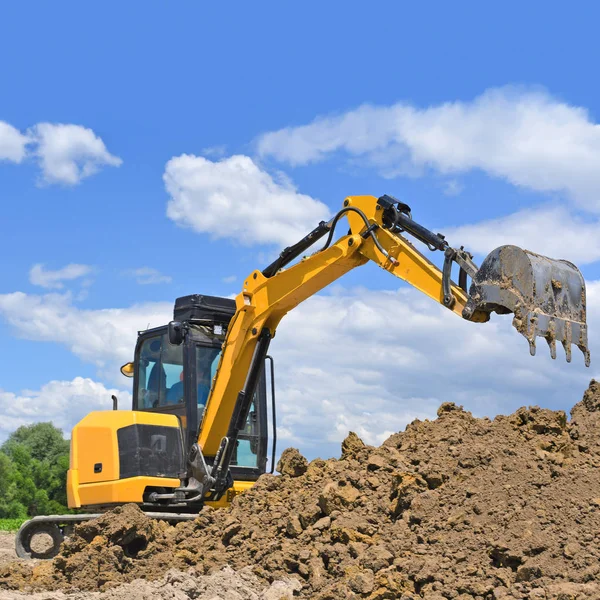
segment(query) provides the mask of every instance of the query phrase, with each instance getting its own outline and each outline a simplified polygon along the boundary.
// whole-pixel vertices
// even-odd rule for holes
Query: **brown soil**
[[[198,577],[194,572],[168,571],[164,577],[154,581],[139,580],[111,588],[103,592],[76,592],[72,591],[66,592],[58,591],[33,593],[13,591],[0,591],[0,600],[151,600],[186,600],[190,598],[197,600],[293,600],[294,593],[301,585],[294,580],[277,581],[270,585],[260,580],[248,568],[237,572],[227,567],[210,575]]]
[[[0,532],[0,566],[17,559],[15,551],[15,533]]]
[[[343,442],[341,459],[314,460],[308,466],[296,450],[285,451],[279,468],[281,476],[264,475],[253,489],[237,498],[229,511],[204,509],[197,520],[172,527],[146,518],[136,506],[128,505],[78,527],[55,560],[30,567],[21,564],[0,567],[0,589],[65,589],[98,590],[137,579],[159,580],[169,569],[189,569],[193,581],[228,566],[239,572],[247,566],[264,584],[293,576],[299,583],[298,597],[326,600],[345,598],[392,599],[400,598],[457,599],[543,598],[577,599],[600,597],[600,384],[592,382],[582,401],[573,408],[569,423],[565,413],[532,407],[519,409],[512,415],[480,420],[453,404],[442,404],[436,421],[415,422],[377,448],[367,446],[353,433]],[[185,592],[181,598],[196,598],[198,594]]]

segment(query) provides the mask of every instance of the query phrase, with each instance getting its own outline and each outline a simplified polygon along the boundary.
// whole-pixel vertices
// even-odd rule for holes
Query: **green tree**
[[[16,475],[14,465],[9,457],[0,452],[0,518],[22,518],[27,515],[26,508],[17,500],[18,490],[15,475]]]
[[[4,499],[7,496],[9,487],[13,480],[13,465],[10,459],[4,454],[0,454],[0,498]]]
[[[59,456],[69,453],[69,441],[64,439],[61,430],[57,428],[50,422],[45,422],[26,426],[21,426],[14,432],[10,436],[8,441],[22,444],[30,450],[31,457],[39,461],[53,461]]]
[[[50,423],[40,423],[21,427],[11,434],[9,438],[0,448],[0,518],[21,518],[43,514],[66,512],[66,475],[69,464],[69,442],[63,438],[62,432]]]

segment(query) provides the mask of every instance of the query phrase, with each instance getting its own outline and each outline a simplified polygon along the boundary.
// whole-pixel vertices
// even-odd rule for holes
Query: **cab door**
[[[266,471],[266,455],[268,440],[267,421],[265,368],[263,368],[257,387],[245,427],[239,432],[237,444],[230,467],[234,480],[253,481]],[[205,407],[220,359],[221,347],[197,343],[195,350],[196,387],[192,390],[198,407],[198,421],[201,425]]]

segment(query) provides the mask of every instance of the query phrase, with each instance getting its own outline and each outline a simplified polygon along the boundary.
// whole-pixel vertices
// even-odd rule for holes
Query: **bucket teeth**
[[[570,322],[565,322],[565,336],[562,342],[566,357],[567,362],[570,363],[572,359],[571,345],[572,343],[572,330]]]
[[[556,359],[556,347],[555,324],[555,320],[549,320],[548,330],[546,333],[545,337],[550,349],[551,358],[554,360]]]
[[[536,344],[535,339],[529,340],[529,344],[530,354],[532,356],[535,356],[536,354]]]
[[[571,348],[570,344],[568,344],[563,340],[562,342],[564,350],[565,350],[566,360],[569,364],[570,363],[572,359],[572,355]]]
[[[552,358],[556,359],[556,342],[560,341],[565,351],[567,363],[572,359],[571,345],[575,344],[583,353],[586,366],[590,365],[590,355],[588,347],[586,315],[586,295],[584,279],[577,267],[567,261],[550,259],[513,246],[502,246],[488,255],[473,278],[464,317],[476,311],[501,314],[514,313],[513,326],[528,340],[531,356],[536,354],[536,337],[546,338]]]
[[[565,352],[566,360],[569,364],[572,360],[572,344],[574,343],[583,353],[586,366],[590,365],[590,354],[587,348],[587,328],[585,324],[574,322],[557,317],[553,317],[537,312],[528,313],[524,318],[519,316],[517,311],[513,320],[513,326],[528,340],[531,355],[535,357],[536,349],[536,337],[542,337],[547,341],[552,359],[556,359],[557,353],[557,341],[561,342]],[[573,330],[577,337],[573,341]],[[525,328],[522,323],[528,323]]]

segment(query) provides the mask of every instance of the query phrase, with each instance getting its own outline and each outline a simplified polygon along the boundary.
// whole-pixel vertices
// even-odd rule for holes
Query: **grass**
[[[26,519],[14,518],[12,519],[0,519],[0,531],[8,531],[10,532],[17,531]]]

